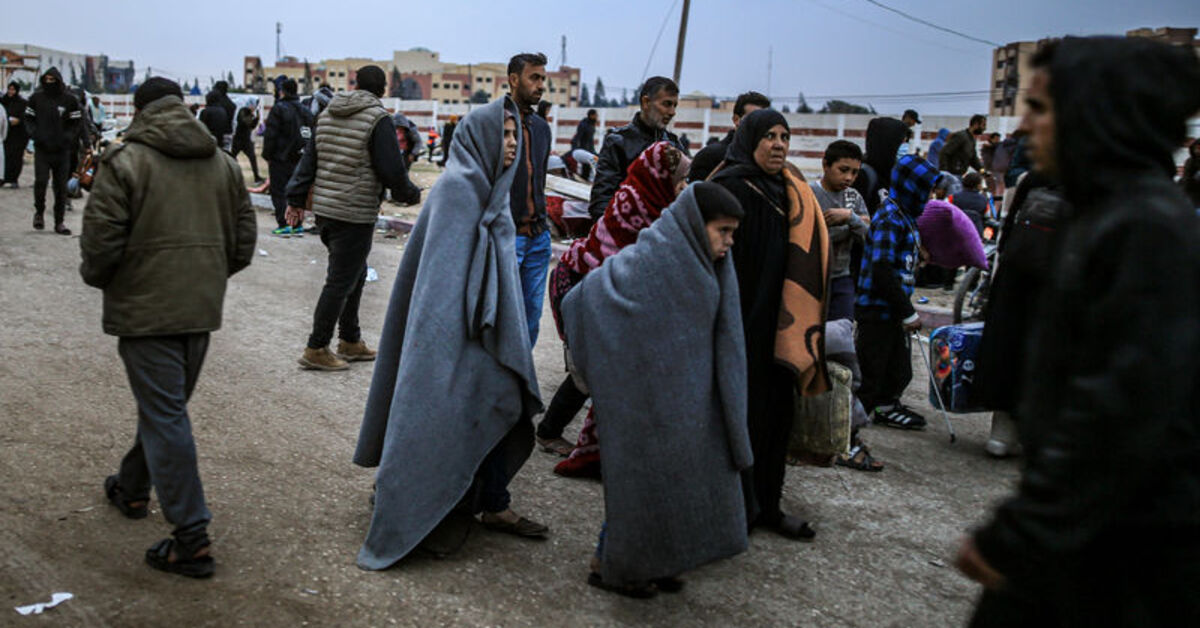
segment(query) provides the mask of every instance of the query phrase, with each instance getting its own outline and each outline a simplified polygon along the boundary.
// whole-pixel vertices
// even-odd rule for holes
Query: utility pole
[[[766,87],[767,85],[767,97],[769,98],[772,93],[771,88],[773,68],[773,47],[769,46],[768,51],[767,78]]]
[[[276,22],[276,54],[275,56],[276,64],[278,64],[281,58],[281,36],[282,26],[281,22]]]
[[[684,0],[680,24],[673,78],[676,84],[679,84],[682,66],[690,4],[690,0]]]

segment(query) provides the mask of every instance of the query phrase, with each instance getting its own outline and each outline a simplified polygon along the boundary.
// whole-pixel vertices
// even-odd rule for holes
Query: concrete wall
[[[865,132],[869,121],[877,115],[841,114],[808,114],[784,113],[792,132],[789,159],[807,174],[819,175],[821,171],[821,157],[826,146],[836,139],[847,139],[865,148]],[[711,137],[721,138],[733,128],[729,113],[709,109],[679,109],[671,127],[672,132],[688,135],[693,154]],[[447,105],[432,101],[405,101],[386,97],[382,102],[392,112],[401,111],[420,128],[423,134],[436,124],[439,130],[451,115],[463,116],[472,109],[483,106],[467,104]],[[556,106],[551,109],[549,116],[552,132],[552,151],[562,152],[568,149],[577,124],[585,117],[588,108]],[[966,128],[970,116],[942,116],[926,115],[921,125],[915,127],[914,147],[924,153],[940,127],[956,131]],[[627,124],[637,111],[637,107],[597,108],[600,121],[596,139],[598,149],[605,133],[599,129],[616,128]],[[133,113],[132,95],[99,95],[109,115],[117,118],[119,125],[126,123]],[[1006,134],[1016,129],[1020,118],[992,116],[988,121],[988,131]],[[1189,121],[1189,138],[1200,138],[1200,116]],[[259,95],[264,107],[264,121],[273,101],[271,95]],[[188,96],[186,102],[204,104],[203,96]],[[1186,151],[1181,149],[1176,160],[1181,166],[1186,156]]]

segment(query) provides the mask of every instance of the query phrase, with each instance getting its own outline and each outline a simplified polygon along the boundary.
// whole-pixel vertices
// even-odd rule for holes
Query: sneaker
[[[334,371],[345,370],[349,368],[349,364],[331,353],[327,347],[316,349],[306,347],[302,356],[298,361],[301,366],[305,369],[311,370]]]
[[[878,408],[873,412],[872,419],[874,423],[900,429],[913,430],[921,430],[925,428],[927,422],[923,416],[902,405],[898,404],[888,408]]]
[[[70,236],[72,232],[62,223],[57,223],[54,228],[55,233],[66,236]]]
[[[298,237],[303,237],[305,232],[304,226],[297,226],[295,227],[291,227],[291,235]]]
[[[292,228],[286,226],[274,229],[271,233],[278,237],[287,238],[291,236],[292,232]]]
[[[347,362],[366,361],[373,361],[376,357],[376,351],[369,349],[364,341],[360,340],[355,343],[349,343],[343,340],[339,340],[336,355]]]

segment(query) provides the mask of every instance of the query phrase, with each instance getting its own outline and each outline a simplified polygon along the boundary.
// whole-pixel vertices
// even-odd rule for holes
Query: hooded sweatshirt
[[[7,117],[22,120],[28,106],[28,101],[19,94],[20,86],[14,82],[10,82],[8,86],[17,88],[17,94],[9,96],[6,89],[4,94],[0,96],[0,104],[5,108]],[[10,123],[7,137],[5,139],[5,144],[10,145],[24,147],[29,140],[23,122]]]
[[[250,264],[254,250],[256,221],[238,164],[224,152],[218,151],[215,140],[176,96],[164,96],[139,110],[127,131],[124,143],[106,150],[83,216],[81,276],[88,285],[104,289],[103,327],[106,333],[119,336],[143,336],[210,332],[220,327],[226,278]]]
[[[52,67],[44,73],[40,80],[40,86],[30,98],[24,116],[26,131],[32,138],[36,149],[51,153],[56,153],[69,149],[76,138],[82,121],[83,115],[78,99],[69,93],[57,68]],[[50,85],[46,80],[50,76],[56,77],[56,82]]]
[[[935,168],[939,168],[939,161],[940,153],[945,144],[950,132],[948,128],[941,128],[938,132],[937,136],[930,144],[927,155],[927,161]]]
[[[231,133],[230,122],[221,101],[221,96],[218,92],[210,91],[206,96],[206,105],[199,115],[199,120],[209,131],[219,144],[223,143],[225,136]]]
[[[1016,495],[1000,505],[992,521],[974,536],[979,552],[996,569],[1025,591],[1044,591],[1059,609],[1099,616],[1071,617],[1064,625],[1115,625],[1108,613],[1120,613],[1120,625],[1170,626],[1181,612],[1200,612],[1194,599],[1197,534],[1200,529],[1200,385],[1200,253],[1196,244],[1200,232],[1193,209],[1173,182],[1173,153],[1185,138],[1186,120],[1200,108],[1200,62],[1191,51],[1139,38],[1064,38],[1054,52],[1049,70],[1054,107],[1057,174],[1074,214],[1067,220],[1030,339],[1025,384],[1018,412],[1026,463]],[[1101,568],[1081,572],[1068,569],[1089,559]],[[1125,583],[1115,596],[1106,593],[1117,582]],[[1143,579],[1146,568],[1156,577]]]
[[[920,157],[909,155],[899,160],[892,172],[892,181],[889,198],[874,214],[862,258],[856,304],[860,312],[884,320],[911,321],[917,314],[909,301],[915,285],[914,273],[919,257],[919,236],[916,223],[940,175],[936,168]]]

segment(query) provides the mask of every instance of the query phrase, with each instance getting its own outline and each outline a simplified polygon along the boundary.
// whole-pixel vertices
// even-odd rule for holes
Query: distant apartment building
[[[111,60],[105,55],[91,55],[64,51],[28,44],[0,43],[0,77],[5,85],[11,80],[33,85],[37,83],[39,76],[51,67],[57,67],[66,83],[93,92],[123,93],[128,91],[134,82],[134,62]]]
[[[990,116],[1023,116],[1027,110],[1023,98],[1028,89],[1032,73],[1029,62],[1039,49],[1054,39],[1045,39],[1035,42],[1013,42],[994,50],[991,71],[989,110]],[[1157,28],[1141,28],[1128,31],[1126,37],[1145,37],[1174,45],[1192,47],[1200,56],[1200,41],[1197,37],[1198,28],[1161,27]]]
[[[382,67],[389,76],[388,96],[411,100],[433,100],[445,104],[459,104],[477,100],[489,101],[507,93],[507,63],[489,62],[474,64],[460,64],[441,62],[439,53],[422,48],[415,48],[407,51],[394,51],[391,60],[375,60],[360,58],[328,59],[309,65],[312,90],[325,84],[336,92],[356,89],[355,71],[364,65],[373,64]],[[580,100],[581,69],[562,66],[548,72],[543,100],[563,106],[577,106]],[[302,92],[306,91],[304,70],[306,64],[294,58],[287,58],[270,67],[262,67],[260,57],[246,56],[245,61],[245,85],[258,85],[257,81],[266,82],[281,74],[297,79]]]

